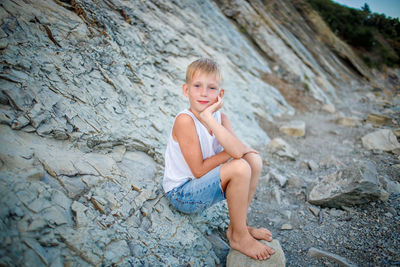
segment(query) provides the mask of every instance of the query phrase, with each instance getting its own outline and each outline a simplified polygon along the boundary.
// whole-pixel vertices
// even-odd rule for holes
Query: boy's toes
[[[267,249],[270,256],[271,255],[275,253],[275,252],[272,248],[268,247]]]
[[[260,240],[262,239],[268,241],[272,241],[272,234],[268,229],[264,228],[260,228],[248,227],[249,233],[256,239]]]
[[[264,254],[264,258],[262,259],[266,260],[270,258],[270,256],[268,252]]]

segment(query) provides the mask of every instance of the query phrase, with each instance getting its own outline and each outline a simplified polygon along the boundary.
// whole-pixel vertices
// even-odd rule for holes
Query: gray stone
[[[283,230],[292,230],[293,229],[292,225],[288,223],[284,223],[281,227],[280,229]]]
[[[338,207],[364,203],[366,203],[372,200],[380,199],[385,192],[379,186],[377,178],[377,172],[375,167],[372,163],[364,161],[360,161],[342,170],[336,172],[324,177],[312,185],[308,197],[308,201],[313,204],[322,206],[333,207]]]
[[[36,216],[32,218],[32,222],[29,225],[27,230],[30,231],[37,231],[42,229],[46,227],[48,224],[46,220],[40,216]]]
[[[40,258],[45,265],[48,265],[47,253],[46,252],[42,246],[34,239],[30,238],[27,238],[23,240],[25,244],[35,252]]]
[[[70,208],[72,201],[71,199],[67,197],[64,193],[58,190],[54,190],[52,193],[51,202],[67,210]]]
[[[314,206],[308,206],[308,208],[312,213],[314,216],[318,217],[320,210],[320,209]]]
[[[324,111],[325,111],[332,114],[335,113],[335,106],[332,104],[326,104],[324,105],[323,105],[321,109]]]
[[[382,126],[393,126],[392,119],[391,117],[381,114],[371,113],[367,116],[366,121],[374,125],[379,127]]]
[[[329,168],[336,167],[340,167],[342,164],[337,158],[332,155],[329,155],[321,161],[320,160],[319,165],[320,167]]]
[[[393,129],[393,133],[396,137],[400,137],[400,128],[395,128],[397,129]]]
[[[60,207],[56,206],[52,206],[42,211],[42,216],[47,220],[49,224],[54,224],[58,226],[64,224],[71,224],[71,220],[72,221],[69,215],[65,210]]]
[[[345,213],[345,211],[338,209],[332,208],[328,210],[328,212],[331,216],[338,217],[343,216]]]
[[[210,235],[206,235],[206,239],[213,245],[213,249],[217,256],[220,260],[222,264],[226,264],[226,258],[230,250],[230,246],[216,234],[212,234]]]
[[[288,143],[281,138],[277,137],[279,138],[275,138],[270,142],[268,143],[267,148],[271,153],[276,154],[282,157],[286,157],[292,160],[296,160],[296,158],[299,154],[297,150],[293,149]]]
[[[87,227],[85,228],[77,228],[79,229],[67,228],[57,229],[57,233],[68,248],[75,252],[77,255],[87,262],[93,265],[99,264],[102,260],[103,254],[102,248],[104,248],[106,244],[110,243],[112,231],[109,232],[91,227]]]
[[[33,266],[46,266],[47,262],[45,263],[36,252],[32,249],[28,249],[23,252],[22,259],[23,262],[28,262]],[[11,266],[13,265],[12,263]],[[13,263],[15,263],[14,261]]]
[[[56,236],[55,235],[54,231],[53,231],[49,228],[44,231],[43,231],[41,236],[38,239],[39,243],[44,247],[55,247],[59,245],[60,245]],[[54,255],[51,255],[53,258],[54,260]]]
[[[296,176],[293,176],[288,179],[287,184],[289,187],[298,188],[299,188],[303,187],[304,183],[302,179]]]
[[[308,161],[307,162],[308,168],[313,171],[317,171],[318,169],[318,165],[315,161],[311,160],[310,160]]]
[[[81,203],[76,201],[74,201],[71,206],[71,210],[72,210],[75,216],[75,222],[77,227],[84,227],[89,225],[92,223],[86,215],[86,213],[85,213],[88,208]]]
[[[300,121],[296,120],[295,121],[291,121],[290,123],[284,125],[279,128],[279,131],[286,134],[287,135],[292,136],[296,136],[301,137],[305,135],[306,127],[306,125],[304,121]]]
[[[116,161],[114,162],[121,162],[124,155],[126,151],[126,150],[125,146],[120,145],[118,146],[113,147],[111,154],[110,152],[111,157]]]
[[[67,194],[69,198],[74,199],[80,196],[86,191],[88,190],[87,186],[83,183],[82,179],[78,177],[74,177],[60,176],[59,179],[62,183],[63,186],[68,193]]]
[[[143,152],[137,151],[138,152],[130,151],[126,152],[121,161],[118,165],[124,174],[126,178],[124,182],[123,186],[130,187],[133,185],[140,189],[150,182],[151,182],[156,172],[156,162],[150,156]]]
[[[284,187],[286,184],[287,180],[288,180],[286,176],[279,174],[276,170],[272,169],[267,175],[268,177],[267,179],[276,181],[281,187]]]
[[[10,214],[18,217],[23,217],[25,213],[24,212],[20,207],[16,206],[14,208],[13,206],[10,210]]]
[[[44,209],[51,207],[53,205],[50,202],[42,198],[39,198],[30,203],[31,204],[27,207],[31,210],[36,213],[37,213],[43,210]]]
[[[123,260],[123,258],[124,258],[130,255],[130,250],[126,241],[124,240],[117,240],[119,241],[114,241],[108,244],[107,244],[104,255],[105,258],[104,263],[106,265],[113,265],[117,264]]]
[[[247,256],[236,250],[232,249],[230,251],[227,258],[227,267],[242,267],[244,266],[259,267],[269,266],[274,267],[284,267],[286,263],[286,259],[284,253],[278,240],[275,239],[270,242],[264,241],[265,240],[260,241],[272,248],[276,252],[268,259],[263,261],[255,260]]]
[[[342,266],[351,267],[355,267],[358,266],[350,262],[346,259],[338,255],[328,252],[327,252],[311,247],[308,251],[308,256],[314,258],[327,258],[334,261]]]
[[[340,117],[335,120],[336,123],[342,126],[349,127],[356,127],[361,125],[361,119],[356,117]]]
[[[398,142],[396,137],[391,130],[387,129],[382,129],[368,134],[363,137],[362,138],[362,142],[364,147],[371,150],[376,149],[386,151],[391,151],[400,148],[400,144]]]

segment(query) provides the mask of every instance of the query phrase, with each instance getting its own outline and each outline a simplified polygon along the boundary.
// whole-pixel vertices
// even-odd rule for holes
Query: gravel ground
[[[283,118],[276,124],[261,121],[262,126],[271,138],[281,137],[300,153],[295,161],[273,155],[264,148],[260,150],[265,162],[265,167],[248,216],[249,224],[260,227],[265,225],[281,243],[287,259],[287,266],[340,266],[333,260],[325,258],[316,259],[308,255],[308,251],[311,247],[335,254],[358,266],[400,266],[400,194],[391,193],[388,201],[376,201],[365,204],[339,209],[317,207],[307,203],[307,193],[313,181],[320,176],[328,174],[352,164],[357,160],[366,160],[372,162],[377,168],[379,179],[385,189],[385,181],[390,180],[400,182],[400,156],[387,152],[366,150],[361,144],[361,136],[380,128],[365,122],[365,118],[372,112],[388,114],[393,118],[394,125],[390,128],[399,128],[400,118],[400,104],[391,101],[382,90],[374,89],[374,97],[365,90],[358,89],[347,93],[339,104],[335,104],[337,111],[333,114],[322,111],[317,104],[310,105],[307,109],[290,118]],[[289,137],[279,132],[279,125],[292,120],[304,120],[307,128],[305,137]],[[339,117],[357,117],[361,119],[361,124],[355,127],[340,126],[334,121]],[[266,179],[267,175],[271,170],[289,179],[283,187]],[[309,160],[317,163],[318,167],[311,170],[308,166]],[[281,230],[284,224],[290,225],[288,230]]]

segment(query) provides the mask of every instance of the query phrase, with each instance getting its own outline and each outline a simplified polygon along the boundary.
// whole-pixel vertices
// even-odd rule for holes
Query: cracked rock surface
[[[185,216],[171,207],[161,187],[165,146],[175,115],[188,106],[181,92],[187,64],[200,57],[213,57],[223,69],[225,95],[223,111],[230,117],[236,133],[245,142],[261,152],[265,161],[262,178],[249,217],[249,223],[299,233],[291,239],[287,231],[277,236],[290,264],[294,262],[309,264],[309,260],[297,254],[300,234],[298,223],[302,220],[317,223],[316,214],[324,214],[325,210],[314,207],[312,217],[307,217],[306,187],[316,180],[348,165],[352,155],[366,155],[376,165],[377,173],[375,184],[386,193],[392,209],[379,202],[376,218],[383,213],[389,220],[398,221],[398,202],[394,198],[399,192],[398,169],[385,169],[385,163],[398,164],[393,155],[379,150],[363,151],[358,139],[373,127],[398,127],[399,97],[394,95],[390,107],[391,113],[382,115],[388,92],[355,94],[357,103],[366,103],[365,108],[353,114],[343,107],[351,106],[353,98],[348,98],[347,90],[359,88],[365,91],[371,89],[366,77],[389,89],[381,74],[368,73],[362,63],[340,40],[332,39],[327,43],[320,37],[329,34],[312,24],[316,15],[305,8],[300,1],[210,1],[36,0],[4,0],[0,5],[0,266],[224,266],[229,249],[225,235],[229,222],[226,202],[222,202],[197,215]],[[278,127],[295,119],[304,122],[301,138],[279,135]],[[336,129],[331,123],[340,118],[358,118],[351,129]],[[319,127],[330,130],[323,133],[338,142],[328,143],[322,138],[314,138],[316,146],[309,146],[309,138],[317,136]],[[374,111],[373,126],[362,120],[371,109],[372,101],[383,109]],[[316,106],[336,104],[327,117],[314,113]],[[399,259],[394,256],[399,245],[394,244],[388,254],[393,258],[376,262],[396,263]],[[304,211],[297,222],[294,210]],[[306,105],[312,113],[299,113]],[[357,211],[355,217],[364,216],[364,211]],[[393,229],[385,222],[386,231],[382,235]],[[399,73],[394,71],[390,77],[400,77]],[[342,141],[339,135],[344,133],[347,139]],[[319,242],[305,243],[317,247]],[[364,235],[370,239],[372,230]],[[268,211],[264,203],[274,208]],[[340,106],[341,101],[351,101]]]

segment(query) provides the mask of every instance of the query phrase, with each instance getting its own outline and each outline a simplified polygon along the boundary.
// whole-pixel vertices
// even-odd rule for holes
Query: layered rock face
[[[283,114],[293,114],[294,110],[277,89],[264,80],[265,75],[274,74],[300,84],[305,84],[315,98],[328,103],[337,96],[332,81],[356,78],[323,43],[318,41],[312,29],[289,1],[274,1],[264,4],[259,1],[89,1],[31,1],[2,1],[0,8],[1,91],[0,96],[0,152],[1,232],[0,265],[59,266],[99,265],[144,266],[216,265],[224,261],[226,254],[217,252],[215,238],[205,238],[225,231],[229,222],[224,202],[201,214],[187,217],[171,208],[160,186],[163,172],[163,155],[175,114],[188,106],[181,91],[187,64],[200,57],[212,57],[221,65],[225,79],[223,86],[226,90],[224,109],[231,119],[238,136],[254,148],[266,144],[271,140],[258,124],[259,119],[270,120]]]

